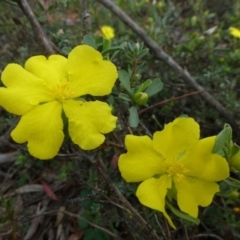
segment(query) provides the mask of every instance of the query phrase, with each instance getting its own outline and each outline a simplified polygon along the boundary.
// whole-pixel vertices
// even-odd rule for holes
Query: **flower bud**
[[[234,200],[238,199],[240,195],[238,191],[234,190],[229,193],[229,198],[233,200]]]
[[[240,151],[238,151],[237,154],[236,154],[230,159],[229,164],[230,162],[230,167],[232,167],[236,169],[238,171],[240,171]]]
[[[142,92],[138,92],[136,93],[135,93],[133,97],[134,101],[137,105],[145,105],[147,103],[148,99],[149,98],[147,93]]]

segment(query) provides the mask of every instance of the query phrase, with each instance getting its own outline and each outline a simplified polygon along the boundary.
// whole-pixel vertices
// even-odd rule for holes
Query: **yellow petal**
[[[159,131],[155,133],[153,138],[153,142],[155,149],[165,157],[166,161],[170,161],[177,160],[179,156],[180,155],[187,150],[194,144],[198,141],[200,133],[199,126],[197,122],[195,122],[193,118],[188,118],[183,117],[175,119],[173,122],[167,124],[162,131]]]
[[[230,30],[230,34],[235,37],[238,38],[240,38],[240,30],[239,29],[234,27],[230,27],[229,30]]]
[[[115,34],[114,33],[114,29],[112,27],[108,26],[102,26],[101,29],[101,31],[103,35],[106,39],[110,39],[114,38]]]
[[[58,84],[67,82],[67,77],[68,77],[67,73],[68,59],[60,55],[51,55],[48,59],[44,56],[40,55],[39,56],[35,56],[28,59],[25,64],[25,69],[42,79],[48,84]]]
[[[139,136],[127,135],[125,139],[125,144],[127,149],[127,153],[120,156],[118,163],[119,169],[123,178],[128,182],[137,182],[145,180],[157,174],[160,174],[166,171],[166,167],[163,160],[159,154],[154,150],[152,140],[147,136]]]
[[[103,59],[102,54],[91,47],[86,45],[82,45],[74,48],[70,53],[68,58],[69,60],[69,67],[68,65],[69,73],[69,78],[71,82],[71,91],[76,92],[76,96],[81,96],[86,94],[90,94],[94,96],[102,96],[111,93],[113,87],[116,80],[118,76],[116,66],[111,62]]]
[[[159,211],[162,212],[166,219],[167,219],[169,224],[174,228],[175,228],[174,224],[165,210],[165,198],[167,193],[167,189],[171,189],[171,178],[167,177],[167,175],[162,175],[159,179],[151,178],[144,181],[140,184],[137,190],[136,195],[141,203],[142,204],[148,207]]]
[[[189,170],[186,175],[198,178],[209,181],[220,181],[226,179],[229,175],[229,168],[226,159],[217,154],[211,154],[215,143],[216,137],[215,137],[210,137],[202,139],[191,149],[183,157],[181,161],[185,168]]]
[[[198,206],[206,207],[207,206],[212,202],[213,197],[215,193],[219,191],[219,187],[217,183],[202,180],[190,177],[186,177],[180,181],[174,181],[175,186],[177,190],[177,200],[179,208],[184,212],[195,218],[198,216]]]
[[[106,137],[103,134],[111,132],[116,126],[117,118],[111,114],[111,109],[108,104],[99,101],[87,102],[76,101],[74,100],[70,100],[65,102],[63,106],[64,110],[69,122],[69,134],[71,138],[74,143],[79,145],[82,149],[87,150],[95,149],[103,143]]]
[[[0,105],[4,107],[8,111],[15,114],[19,115],[23,115],[35,106],[41,102],[52,101],[54,97],[50,91],[43,86],[43,81],[37,77],[27,71],[18,64],[8,64],[4,70],[2,74],[2,83],[8,88],[2,87],[0,89]]]
[[[30,111],[25,115],[21,117],[20,121],[16,127],[12,132],[11,135],[14,141],[21,143],[28,142],[27,146],[30,154],[37,158],[44,160],[53,158],[58,152],[60,148],[64,138],[63,131],[63,124],[61,116],[62,111],[62,107],[60,103],[56,101],[53,101],[48,103],[36,106]]]

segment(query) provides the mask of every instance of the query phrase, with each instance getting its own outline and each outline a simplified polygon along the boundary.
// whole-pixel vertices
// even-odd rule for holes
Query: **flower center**
[[[185,176],[184,176],[189,170],[186,168],[185,168],[183,164],[175,162],[175,163],[170,164],[168,168],[167,173],[169,177],[176,177],[177,181],[181,181]]]
[[[69,81],[68,83],[60,84],[51,85],[46,83],[44,85],[48,87],[54,95],[56,100],[60,102],[64,102],[65,100],[73,97],[75,93],[76,92],[70,91],[69,87],[70,85]]]

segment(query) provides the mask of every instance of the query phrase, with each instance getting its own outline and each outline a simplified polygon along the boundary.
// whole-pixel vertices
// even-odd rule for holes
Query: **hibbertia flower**
[[[85,45],[81,45],[76,47],[69,53],[68,58],[58,55],[52,55],[48,58],[42,55],[30,57],[26,62],[24,68],[21,65],[12,63],[7,65],[3,72],[1,77],[4,87],[0,87],[0,105],[4,107],[8,112],[22,116],[15,129],[11,133],[12,139],[18,143],[28,142],[27,146],[30,154],[40,159],[51,159],[57,154],[64,140],[64,123],[63,119],[67,119],[68,132],[73,142],[85,150],[90,150],[95,148],[102,144],[105,138],[103,134],[108,133],[115,128],[117,118],[111,114],[111,107],[106,103],[99,101],[87,101],[82,97],[87,94],[94,96],[103,96],[110,93],[118,76],[116,67],[113,63],[107,60],[103,60],[102,54],[89,46]]]
[[[101,27],[101,32],[104,38],[105,36],[105,38],[110,40],[113,39],[115,37],[115,33],[113,32],[115,32],[113,28],[109,26],[104,25],[104,26]]]
[[[147,207],[161,211],[168,221],[171,226],[175,228],[173,223],[165,209],[166,196],[169,200],[176,199],[180,210],[194,217],[198,217],[198,206],[206,207],[212,202],[214,194],[219,191],[219,187],[216,182],[223,180],[229,176],[229,168],[226,159],[217,154],[212,153],[216,137],[209,137],[199,140],[200,136],[199,124],[192,118],[187,118],[181,117],[166,125],[162,131],[158,131],[153,135],[153,139],[147,136],[139,136],[127,135],[125,139],[125,144],[127,149],[127,153],[121,155],[119,159],[119,167],[122,177],[128,182],[142,182],[138,187],[136,195],[141,203]]]

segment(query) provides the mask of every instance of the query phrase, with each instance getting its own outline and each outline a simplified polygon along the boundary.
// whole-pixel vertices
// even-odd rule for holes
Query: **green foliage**
[[[198,218],[196,218],[192,217],[187,214],[182,212],[175,208],[168,202],[167,201],[167,206],[174,215],[182,219],[195,224],[198,225],[199,225],[200,221]]]
[[[93,240],[97,239],[102,240],[110,240],[110,239],[109,235],[97,229],[93,228],[88,228],[85,232],[85,234],[83,239],[86,240]]]
[[[165,123],[182,114],[186,114],[194,118],[201,123],[203,136],[217,135],[216,143],[212,152],[225,157],[231,168],[231,177],[221,183],[221,191],[217,196],[213,204],[204,210],[200,209],[199,219],[192,218],[168,204],[168,208],[176,219],[184,219],[184,222],[179,221],[179,227],[186,225],[192,235],[208,233],[213,233],[222,238],[229,234],[234,240],[239,238],[239,213],[233,209],[240,206],[239,195],[240,182],[238,169],[232,165],[234,157],[239,153],[239,133],[234,132],[229,124],[223,124],[227,121],[217,111],[211,107],[198,95],[171,101],[161,105],[160,103],[174,97],[178,97],[194,90],[190,87],[175,73],[161,61],[156,61],[152,52],[150,53],[142,41],[115,16],[95,1],[88,1],[88,8],[91,18],[88,35],[82,36],[83,29],[80,14],[79,1],[75,0],[51,1],[50,5],[44,5],[42,1],[36,1],[34,8],[36,16],[53,42],[64,55],[68,54],[75,45],[83,43],[93,47],[101,52],[105,59],[110,59],[118,66],[119,80],[111,96],[114,112],[119,118],[119,128],[113,135],[107,136],[107,143],[117,141],[121,146],[125,135],[129,132],[128,126],[132,128],[133,134],[143,135],[161,129]],[[240,52],[240,39],[233,38],[228,31],[229,26],[240,27],[239,6],[239,1],[200,1],[173,1],[117,0],[116,3],[128,14],[143,27],[154,40],[183,67],[188,69],[195,79],[199,83],[227,108],[234,116],[239,125],[239,111],[240,103],[239,96],[240,72],[239,68]],[[110,188],[99,177],[99,167],[90,165],[82,160],[82,156],[73,160],[69,157],[58,157],[51,162],[38,162],[23,151],[19,153],[13,165],[4,166],[3,170],[13,176],[17,188],[32,183],[40,183],[39,179],[51,172],[53,183],[60,181],[67,185],[76,180],[81,187],[70,186],[77,189],[75,194],[86,200],[81,201],[76,205],[82,210],[81,217],[99,226],[106,228],[119,235],[128,230],[127,225],[135,231],[136,239],[141,239],[139,227],[134,226],[135,219],[125,213],[120,218],[117,211],[112,209],[107,213],[111,204],[98,203],[104,195],[95,196],[91,187],[102,187],[108,198],[117,201],[113,192],[107,192]],[[28,57],[33,55],[42,54],[41,48],[37,46],[31,26],[25,17],[17,12],[12,6],[3,1],[0,7],[1,16],[0,23],[0,40],[2,47],[0,51],[0,73],[8,63],[13,62],[23,64]],[[121,178],[118,172],[113,166],[115,151],[124,151],[115,147],[113,148],[99,149],[93,152],[94,157],[99,153],[106,162],[111,177],[120,191],[143,216],[160,235],[161,231],[152,211],[141,206],[134,195],[137,186],[125,183]],[[4,224],[8,220],[15,220],[14,210],[15,196],[9,198],[1,197],[0,202],[0,224]],[[77,226],[84,231],[84,240],[95,239],[110,239],[109,235],[91,226],[83,220],[77,220]],[[4,134],[10,128],[15,126],[19,119],[1,110],[0,125],[0,133]],[[99,32],[100,25],[111,24],[116,29],[116,37],[111,41],[104,39]],[[61,151],[67,153],[76,152],[76,146],[66,144]],[[159,105],[140,115],[141,110],[159,102]],[[67,188],[56,193],[67,199]],[[4,147],[1,152],[16,151],[10,146]],[[173,234],[182,239],[186,236],[180,231]],[[23,227],[28,228],[30,222],[23,220]],[[159,217],[160,225],[165,226],[163,219]],[[38,201],[37,197],[33,193],[32,201]],[[115,223],[110,225],[108,219]],[[147,131],[142,127],[146,125]],[[140,120],[143,125],[139,126]],[[6,193],[0,192],[1,196]]]

